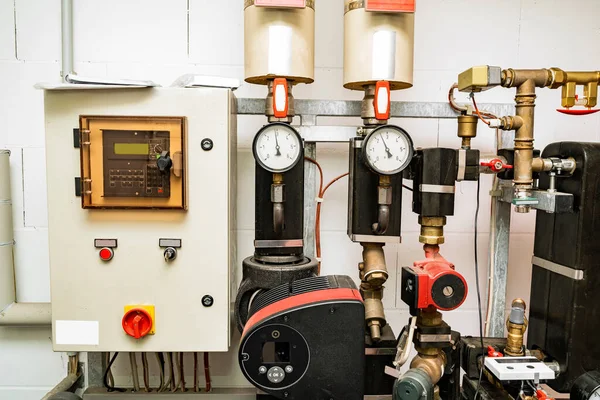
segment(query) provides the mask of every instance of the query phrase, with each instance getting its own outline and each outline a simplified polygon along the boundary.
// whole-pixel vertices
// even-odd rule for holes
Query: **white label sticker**
[[[274,75],[283,76],[287,76],[291,75],[292,57],[292,28],[288,26],[280,26],[274,25],[269,27],[269,41],[268,64],[268,73]]]
[[[57,320],[55,323],[55,343],[58,345],[99,345],[99,321],[84,321],[62,320]]]
[[[372,80],[384,80],[393,81],[395,77],[396,41],[396,31],[381,30],[373,33],[372,60]]]

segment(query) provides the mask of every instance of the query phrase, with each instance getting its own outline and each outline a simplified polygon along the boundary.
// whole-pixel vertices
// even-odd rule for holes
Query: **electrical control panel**
[[[82,207],[87,208],[185,208],[185,146],[186,117],[162,117],[80,116],[80,138],[82,189]]]
[[[235,206],[236,142],[235,99],[230,88],[128,88],[123,87],[98,90],[46,90],[45,98],[49,234],[54,351],[211,351],[228,351],[230,343],[230,293],[235,284],[233,273],[235,246]]]

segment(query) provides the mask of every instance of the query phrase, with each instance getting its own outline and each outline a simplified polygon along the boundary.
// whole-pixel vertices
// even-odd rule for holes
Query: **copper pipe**
[[[536,83],[532,78],[522,83],[517,89],[517,93],[515,98],[516,104],[516,115],[522,119],[523,123],[521,127],[515,131],[514,146],[515,150],[514,169],[514,173],[515,193],[516,197],[531,197],[531,191],[533,187],[532,167],[533,153],[534,148],[533,145],[534,139],[533,135],[535,99],[536,99],[535,88]],[[518,206],[516,211],[525,212],[529,212],[529,207]]]
[[[502,71],[502,86],[507,88],[516,87],[520,87],[528,81],[533,81],[534,87],[548,87],[554,83],[554,73],[549,69],[523,70],[506,69]]]

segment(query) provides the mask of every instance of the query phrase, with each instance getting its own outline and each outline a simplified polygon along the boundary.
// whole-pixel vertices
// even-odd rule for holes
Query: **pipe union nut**
[[[276,203],[281,203],[285,202],[285,184],[272,184],[271,187],[271,202]]]
[[[388,186],[378,186],[378,204],[383,205],[391,205],[392,203],[392,188]]]

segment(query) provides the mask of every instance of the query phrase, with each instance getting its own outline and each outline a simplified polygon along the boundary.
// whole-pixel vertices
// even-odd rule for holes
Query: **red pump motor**
[[[418,309],[425,309],[431,306],[439,310],[448,311],[458,308],[466,300],[468,289],[466,281],[462,275],[455,270],[454,265],[442,257],[439,253],[439,245],[424,245],[426,260],[416,261],[412,267],[404,267],[402,271],[402,280],[401,299],[411,308],[411,314],[415,315]]]

